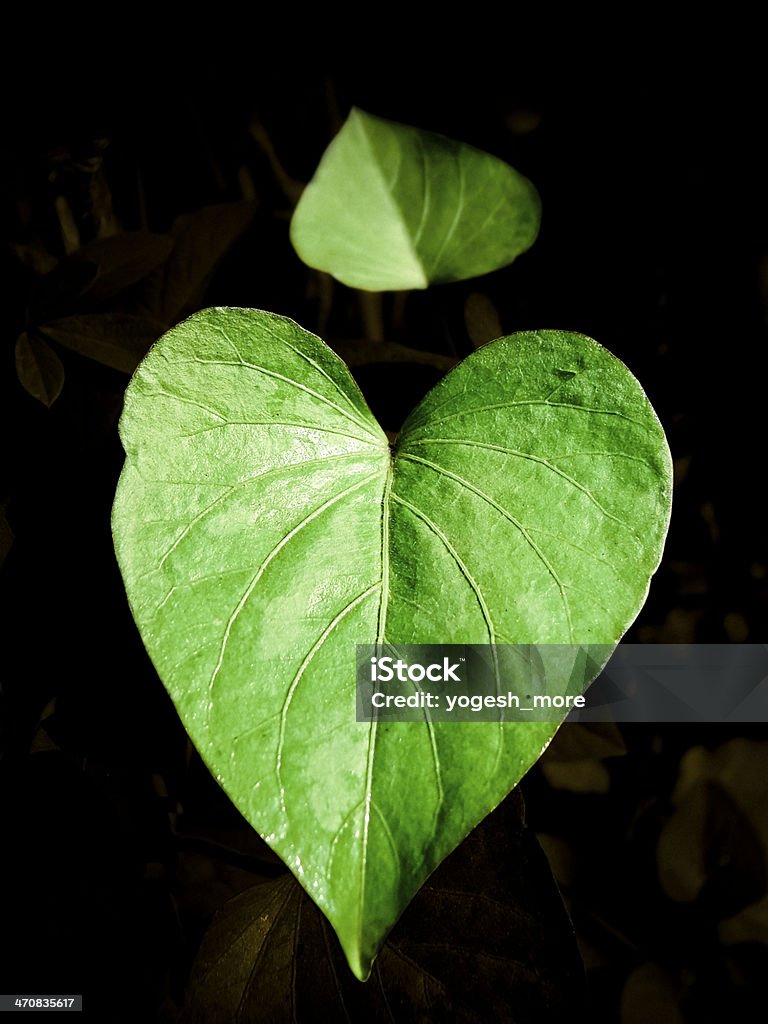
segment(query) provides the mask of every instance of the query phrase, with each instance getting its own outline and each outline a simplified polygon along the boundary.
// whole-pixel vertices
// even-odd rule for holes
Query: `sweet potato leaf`
[[[311,267],[327,272],[346,285],[370,291],[409,289],[474,277],[504,267],[532,245],[539,229],[540,202],[533,184],[501,159],[444,136],[373,116],[355,108],[323,156],[312,180],[301,196],[291,223],[291,239],[299,257]]]
[[[364,979],[390,928],[431,872],[513,788],[552,738],[556,723],[358,723],[355,714],[355,643],[615,643],[639,611],[661,554],[671,503],[670,459],[663,431],[637,381],[619,361],[586,336],[551,331],[513,335],[482,347],[447,375],[409,416],[392,450],[344,364],[323,342],[286,318],[255,310],[211,309],[192,317],[160,339],[140,366],[127,391],[120,431],[127,456],[114,504],[112,532],[128,595],[142,638],[199,752],[235,804],[284,861],[333,924],[355,975]]]

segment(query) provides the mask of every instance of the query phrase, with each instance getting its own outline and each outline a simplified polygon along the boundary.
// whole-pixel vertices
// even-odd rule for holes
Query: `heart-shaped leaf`
[[[199,752],[235,804],[286,863],[335,927],[354,973],[364,979],[386,934],[430,872],[506,795],[541,753],[556,728],[552,723],[360,723],[355,720],[355,643],[615,643],[637,613],[660,557],[670,506],[670,459],[662,429],[638,383],[618,360],[585,336],[548,331],[506,337],[473,353],[432,390],[407,420],[393,453],[344,364],[322,341],[285,318],[254,310],[216,309],[197,314],[164,336],[144,360],[129,386],[120,430],[127,455],[112,514],[116,548],[132,609],[146,646]]]
[[[354,109],[328,148],[296,208],[291,225],[291,240],[300,258],[310,266],[327,272],[347,286],[374,291],[426,288],[429,284],[472,278],[507,265],[534,243],[540,225],[540,201],[531,182],[497,157],[437,134],[387,120]]]

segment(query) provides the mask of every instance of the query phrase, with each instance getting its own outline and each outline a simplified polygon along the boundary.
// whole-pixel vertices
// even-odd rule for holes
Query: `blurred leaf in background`
[[[99,239],[78,248],[39,280],[30,301],[30,327],[17,341],[16,360],[18,379],[28,392],[50,407],[64,385],[64,368],[57,353],[41,338],[123,373],[131,374],[156,339],[182,316],[194,310],[218,264],[251,222],[256,208],[252,202],[216,204],[178,217],[168,236],[145,231],[127,232]],[[61,315],[80,308],[83,312]]]
[[[15,353],[16,370],[19,381],[28,393],[48,407],[54,403],[61,393],[64,384],[65,374],[61,360],[45,341],[29,332],[24,332],[17,339]]]

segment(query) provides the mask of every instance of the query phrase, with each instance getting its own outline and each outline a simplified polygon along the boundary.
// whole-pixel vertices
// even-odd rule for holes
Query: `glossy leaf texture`
[[[499,158],[441,135],[380,118],[354,108],[336,138],[332,141],[297,206],[291,224],[291,238],[298,255],[307,265],[327,272],[347,286],[374,291],[426,288],[430,284],[461,280],[487,273],[509,264],[535,242],[540,222],[540,200],[531,182]]]
[[[637,381],[619,361],[586,336],[549,331],[505,337],[473,353],[430,392],[406,421],[393,452],[342,361],[323,342],[286,318],[255,310],[213,309],[195,315],[161,338],[142,363],[128,388],[120,430],[127,457],[112,512],[116,550],[133,612],[145,643],[196,747],[233,802],[286,863],[335,927],[354,973],[364,979],[387,933],[433,869],[503,799],[540,755],[557,726],[549,723],[358,723],[355,719],[355,643],[615,643],[639,611],[660,556],[671,506],[670,459],[663,431]]]
[[[361,986],[351,976],[328,924],[290,876],[254,886],[230,900],[216,916],[197,956],[182,1024],[237,1024],[258,1019],[277,1022],[303,1020],[399,1022],[434,1020],[477,1022],[512,1019],[520,1024],[576,1020],[583,1003],[583,977],[573,932],[545,857],[533,834],[523,826],[514,793],[451,854],[417,895],[384,945],[368,984]]]

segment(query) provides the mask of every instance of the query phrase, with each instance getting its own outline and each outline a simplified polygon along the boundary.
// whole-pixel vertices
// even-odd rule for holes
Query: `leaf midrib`
[[[390,562],[389,551],[389,533],[390,499],[394,475],[394,456],[391,450],[388,457],[382,497],[381,528],[381,584],[376,643],[377,651],[385,642],[386,621],[389,595]],[[358,922],[358,955],[363,949],[363,928],[365,913],[367,859],[372,800],[373,773],[375,757],[378,721],[374,718],[370,725],[366,766],[365,787],[363,801],[363,830],[361,860],[361,877]]]
[[[429,282],[424,263],[414,245],[414,241],[403,215],[403,211],[394,194],[393,187],[397,175],[391,184],[386,179],[366,127],[366,116],[361,111],[357,111],[357,120],[360,127],[360,132],[371,158],[371,165],[374,167],[385,197],[401,226],[402,234],[415,267],[420,271],[422,280],[418,285],[412,285],[411,287],[428,288]]]

